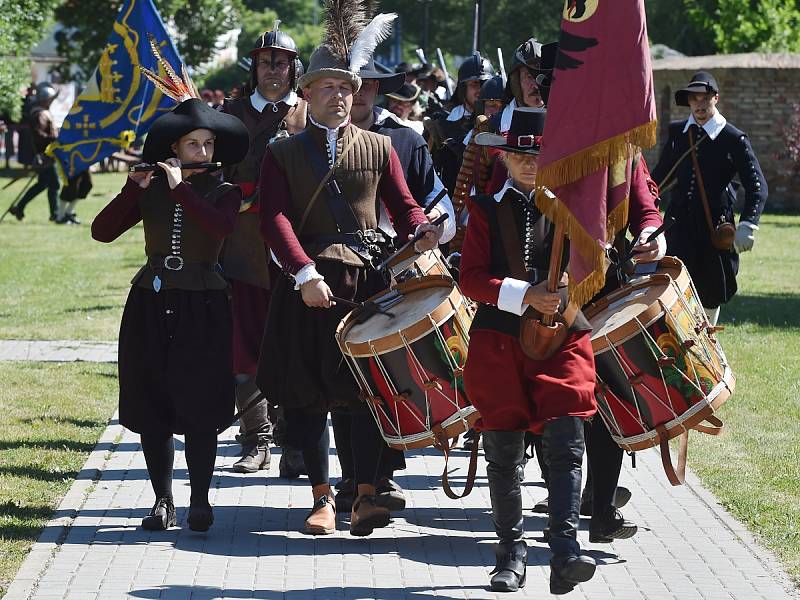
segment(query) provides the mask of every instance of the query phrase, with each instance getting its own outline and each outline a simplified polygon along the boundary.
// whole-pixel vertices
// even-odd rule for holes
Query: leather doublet
[[[308,216],[303,231],[297,231],[305,210],[319,184],[318,178],[314,175],[302,140],[293,137],[276,142],[270,146],[273,156],[285,174],[289,183],[292,205],[290,218],[304,250],[310,258],[336,261],[360,267],[365,263],[355,252],[343,244],[326,241],[320,238],[338,233],[352,233],[340,230],[327,204],[327,196],[325,190],[320,193]],[[387,170],[391,153],[391,141],[388,137],[362,130],[360,136],[337,169],[334,176],[361,229],[376,229],[378,225],[379,210],[379,186],[381,177]],[[310,124],[306,130],[312,137],[313,142],[323,157],[328,157],[324,130]],[[349,125],[340,130],[337,146],[337,155],[344,151],[355,132],[355,126]]]

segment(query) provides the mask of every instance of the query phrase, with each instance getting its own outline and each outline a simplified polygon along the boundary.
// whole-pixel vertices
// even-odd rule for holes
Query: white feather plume
[[[349,66],[351,72],[358,73],[362,68],[368,64],[378,45],[383,41],[390,37],[392,30],[392,24],[398,15],[395,13],[382,13],[375,16],[372,20],[357,37],[350,47],[350,61]]]

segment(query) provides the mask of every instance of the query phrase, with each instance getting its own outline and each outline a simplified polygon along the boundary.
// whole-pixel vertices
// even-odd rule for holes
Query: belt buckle
[[[164,266],[167,270],[178,271],[182,269],[184,265],[184,260],[182,256],[174,255],[170,255],[164,258]],[[171,261],[173,261],[177,264],[171,265]]]

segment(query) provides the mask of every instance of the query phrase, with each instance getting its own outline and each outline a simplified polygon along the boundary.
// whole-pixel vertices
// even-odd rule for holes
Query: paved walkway
[[[179,528],[151,534],[137,527],[153,501],[137,436],[112,423],[29,556],[7,594],[7,600],[105,600],[118,598],[169,599],[254,598],[276,600],[475,598],[546,598],[549,551],[540,538],[545,519],[526,510],[529,550],[528,587],[514,595],[493,594],[485,588],[493,561],[493,536],[484,463],[473,494],[462,501],[450,501],[438,488],[443,459],[433,450],[410,454],[407,470],[396,479],[407,491],[410,506],[388,527],[363,540],[350,537],[342,517],[337,534],[316,539],[299,533],[310,503],[306,480],[288,481],[277,478],[278,456],[274,456],[271,471],[247,476],[231,472],[237,449],[230,430],[220,442],[212,493],[216,522],[207,534],[192,533],[185,524],[186,508],[178,508]],[[743,527],[728,516],[692,475],[686,487],[669,487],[655,452],[641,452],[635,472],[626,465],[621,481],[634,492],[625,514],[641,526],[638,536],[610,545],[588,545],[587,520],[583,520],[579,540],[600,563],[596,577],[566,597],[575,600],[781,600],[798,597],[767,552],[755,546]],[[181,444],[177,445],[175,493],[178,507],[188,505],[188,484]],[[527,508],[545,494],[534,464],[529,465],[524,493]],[[463,481],[468,456],[462,451],[453,459],[454,481]]]
[[[70,362],[82,361],[87,362],[117,362],[117,342],[105,342],[66,340],[43,341],[23,340],[0,340],[0,361]]]

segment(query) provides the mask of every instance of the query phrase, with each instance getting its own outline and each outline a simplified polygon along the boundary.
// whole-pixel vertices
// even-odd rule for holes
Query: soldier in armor
[[[494,76],[494,69],[489,61],[477,52],[462,63],[458,71],[458,83],[454,99],[456,105],[449,113],[436,115],[426,123],[426,133],[434,164],[450,194],[453,194],[465,147],[463,139],[474,126],[474,117],[475,105],[478,100],[482,84]]]
[[[36,153],[33,164],[38,171],[38,181],[28,190],[16,205],[8,210],[18,220],[24,220],[24,209],[30,201],[43,191],[47,190],[51,221],[56,221],[58,216],[58,201],[59,181],[55,163],[53,159],[45,154],[46,147],[57,139],[58,133],[49,109],[59,92],[49,82],[41,82],[36,87],[35,104],[31,110],[28,119]]]
[[[270,253],[259,233],[259,170],[266,148],[273,140],[288,136],[304,128],[306,116],[306,104],[295,92],[297,79],[302,68],[295,41],[287,34],[279,30],[280,21],[276,21],[274,28],[259,37],[250,53],[252,59],[248,84],[250,94],[236,99],[226,99],[222,111],[240,118],[250,134],[250,150],[242,162],[225,169],[225,179],[242,187],[243,199],[235,230],[225,241],[221,257],[224,276],[232,283],[233,352],[237,409],[244,412],[240,418],[242,457],[232,466],[236,472],[251,473],[269,467],[271,432],[275,414],[270,418],[268,402],[255,383],[254,378],[269,305],[271,269]],[[284,448],[281,458],[281,476],[297,477],[303,469],[299,452]]]

